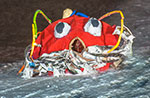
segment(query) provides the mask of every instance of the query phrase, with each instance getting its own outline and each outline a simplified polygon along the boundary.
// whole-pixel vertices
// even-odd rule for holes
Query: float
[[[132,46],[134,37],[130,30],[124,25],[124,18],[123,13],[119,10],[113,11],[106,14],[98,19],[91,17],[79,12],[73,11],[67,8],[63,13],[63,18],[53,22],[40,10],[36,11],[33,18],[32,31],[33,35],[32,44],[28,46],[25,50],[25,60],[24,64],[18,73],[18,74],[22,73],[23,78],[29,78],[37,76],[42,76],[46,75],[51,76],[55,76],[60,77],[58,76],[73,75],[86,75],[93,74],[105,71],[111,67],[116,68],[120,67],[125,58],[132,55]],[[120,14],[121,18],[121,25],[119,26],[114,25],[112,26],[103,21],[104,18],[116,13]],[[38,14],[42,14],[49,24],[42,32],[38,32],[36,18]]]

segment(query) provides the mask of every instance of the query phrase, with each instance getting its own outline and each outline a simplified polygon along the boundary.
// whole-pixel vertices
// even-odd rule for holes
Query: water
[[[54,77],[38,77],[30,79],[24,79],[19,76],[15,75],[23,63],[23,61],[18,62],[1,64],[0,73],[0,98],[150,98],[150,27],[150,16],[149,18],[150,12],[150,1],[148,0],[131,0],[121,5],[118,5],[117,8],[123,10],[123,11],[125,15],[125,23],[131,30],[135,36],[136,37],[133,49],[133,57],[130,58],[123,63],[124,67],[121,69],[117,70],[111,69],[106,72],[93,76],[74,76],[58,77],[60,78]],[[111,17],[109,21],[111,20],[111,23],[118,22],[118,18]]]
[[[142,57],[133,57],[128,60],[124,62],[125,66],[123,69],[117,70],[110,69],[109,71],[93,76],[73,76],[59,77],[60,78],[54,77],[38,77],[30,79],[23,79],[19,77],[16,74],[16,70],[19,68],[15,68],[6,72],[1,73],[0,78],[3,80],[0,80],[0,92],[1,98],[11,98],[12,96],[15,98],[67,98],[69,97],[74,98],[81,98],[79,97],[86,98],[97,98],[95,97],[102,98],[112,98],[110,97],[119,98],[129,98],[133,97],[137,98],[141,97],[142,98],[149,98],[150,94],[150,57],[146,58],[141,56]]]

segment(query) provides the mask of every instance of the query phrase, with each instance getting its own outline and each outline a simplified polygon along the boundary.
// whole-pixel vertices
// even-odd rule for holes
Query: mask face
[[[102,21],[100,21],[95,18],[87,18],[74,15],[67,18],[61,19],[56,21],[52,23],[46,28],[45,28],[37,38],[35,42],[36,45],[35,45],[33,53],[34,66],[30,66],[32,65],[32,61],[28,58],[30,53],[30,51],[27,52],[26,59],[26,66],[23,75],[25,77],[31,77],[35,75],[39,75],[40,77],[43,73],[47,73],[50,75],[57,76],[64,75],[69,72],[69,73],[76,74],[88,74],[95,73],[107,70],[111,64],[113,66],[116,68],[123,61],[124,57],[125,57],[132,53],[132,45],[134,37],[130,31],[127,27],[124,27],[124,31],[122,35],[122,39],[124,39],[124,42],[122,46],[120,46],[115,50],[110,53],[106,53],[115,46],[118,40],[118,39],[120,32],[120,27],[118,26],[111,26],[108,24]]]
[[[99,21],[95,18],[87,18],[74,15],[68,18],[62,19],[61,19],[49,25],[39,36],[36,41],[36,43],[41,45],[43,47],[35,47],[34,51],[33,58],[36,59],[42,55],[44,53],[49,53],[59,51],[61,51],[65,49],[73,49],[70,47],[73,47],[75,51],[78,48],[82,48],[84,49],[80,49],[80,54],[82,50],[87,48],[88,46],[92,46],[96,45],[101,46],[112,46],[116,44],[118,39],[118,35],[113,35],[113,32],[115,28],[115,26],[112,27],[104,22]],[[76,40],[74,39],[78,39],[79,40]],[[73,46],[72,44],[71,46],[71,43],[72,42]],[[76,42],[73,42],[73,40]]]

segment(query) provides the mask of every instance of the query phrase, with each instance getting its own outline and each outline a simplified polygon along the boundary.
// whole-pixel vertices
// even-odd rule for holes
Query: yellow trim
[[[124,16],[122,12],[123,11],[117,10],[115,11],[113,11],[106,14],[99,18],[98,20],[100,20],[113,14],[118,13],[120,14],[121,18],[121,26],[120,35],[118,39],[117,43],[113,48],[106,52],[108,53],[112,52],[114,50],[119,46],[121,39],[123,31],[124,21]]]
[[[32,24],[32,34],[33,32],[32,39],[32,45],[30,55],[31,60],[33,61],[32,55],[33,55],[34,48],[35,38],[35,31],[34,24]]]

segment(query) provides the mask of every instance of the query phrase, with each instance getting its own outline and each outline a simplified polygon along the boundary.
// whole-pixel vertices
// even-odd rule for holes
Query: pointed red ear
[[[104,22],[102,22],[102,27],[103,25],[102,31],[104,35],[104,42],[106,46],[109,45],[116,45],[116,44],[118,40],[118,35],[113,35],[113,33],[116,27],[115,25],[112,26]]]

